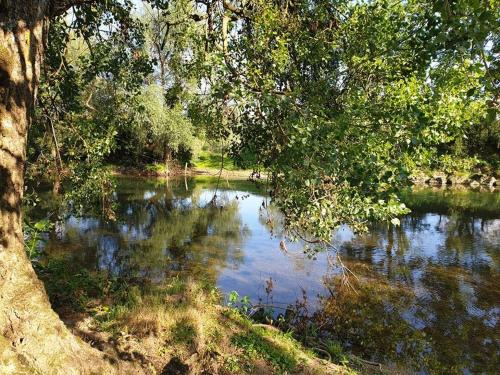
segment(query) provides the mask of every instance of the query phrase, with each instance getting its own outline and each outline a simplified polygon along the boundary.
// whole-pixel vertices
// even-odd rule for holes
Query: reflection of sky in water
[[[241,191],[226,191],[218,194],[224,200],[234,200],[238,196],[238,204],[243,226],[250,228],[251,234],[245,240],[242,245],[244,252],[244,259],[239,266],[228,264],[227,268],[221,269],[218,280],[219,286],[226,291],[236,290],[241,295],[251,296],[255,299],[260,297],[265,298],[265,282],[272,277],[274,286],[273,290],[274,302],[279,303],[292,303],[302,295],[301,288],[307,289],[310,296],[314,296],[318,293],[323,292],[323,288],[321,284],[321,276],[325,274],[327,270],[326,258],[325,254],[320,254],[318,261],[308,259],[297,244],[288,244],[288,254],[280,250],[279,244],[282,238],[272,236],[269,230],[259,219],[259,209],[263,200],[262,196],[250,194],[244,199],[240,198],[246,193]],[[204,191],[200,197],[200,202],[205,205],[213,198],[213,191]]]
[[[110,271],[115,274],[119,271],[119,267],[116,263],[116,255],[119,249],[119,245],[117,237],[107,236],[105,235],[100,238],[98,245],[98,267],[101,269],[111,270]]]
[[[388,273],[388,254],[407,266],[409,276],[397,276],[397,280],[402,281],[409,277],[417,298],[424,300],[433,298],[433,294],[428,285],[423,285],[420,280],[424,275],[423,270],[425,265],[451,265],[472,269],[479,266],[496,267],[491,255],[483,249],[487,245],[498,250],[500,238],[500,219],[484,221],[477,219],[468,224],[468,233],[459,235],[458,243],[463,249],[456,249],[449,239],[453,218],[428,212],[415,219],[410,215],[402,220],[403,237],[394,234],[390,241],[386,227],[377,227],[369,234],[356,237],[348,227],[343,226],[334,233],[333,240],[335,247],[339,248],[343,257],[369,261],[379,272]],[[273,278],[273,298],[276,303],[292,303],[301,298],[303,289],[307,290],[308,296],[313,299],[317,294],[324,294],[323,277],[329,273],[327,258],[328,253],[318,253],[314,261],[303,253],[301,244],[287,243],[287,252],[280,250],[280,241],[284,239],[279,231],[271,232],[259,210],[264,198],[259,195],[242,191],[221,190],[217,194],[217,205],[224,205],[230,202],[237,202],[239,220],[248,233],[238,248],[243,254],[243,260],[229,257],[224,264],[217,264],[217,284],[225,292],[236,290],[241,295],[248,295],[254,299],[266,297],[265,289],[266,281]],[[58,230],[59,238],[68,242],[68,232],[77,232],[80,241],[96,251],[98,267],[119,274],[121,266],[117,260],[119,252],[135,243],[146,242],[150,237],[158,215],[168,215],[168,211],[159,213],[157,207],[148,203],[153,199],[165,205],[167,201],[164,190],[148,190],[142,191],[138,207],[137,196],[133,199],[126,195],[122,201],[123,211],[115,227],[109,229],[99,219],[70,217]],[[196,198],[172,195],[169,200],[171,209],[182,211],[191,209],[194,205],[201,207],[207,206],[213,198],[214,189],[203,189]],[[472,315],[490,316],[497,314],[483,311],[475,305],[477,299],[473,288],[468,281],[460,280],[460,290],[468,305],[467,311]],[[209,223],[203,236],[217,236],[215,223]],[[143,209],[146,205],[145,214],[138,220],[134,218],[138,209]],[[188,237],[178,243],[186,247],[193,240]],[[169,256],[168,243],[160,253]],[[418,327],[422,325],[418,318],[414,317],[414,324]],[[413,315],[410,310],[404,314],[409,320]],[[176,263],[173,268],[183,269],[184,265]],[[215,254],[207,254],[205,260]]]
[[[156,195],[156,192],[152,191],[145,191],[143,194],[143,200],[147,200],[150,199]]]

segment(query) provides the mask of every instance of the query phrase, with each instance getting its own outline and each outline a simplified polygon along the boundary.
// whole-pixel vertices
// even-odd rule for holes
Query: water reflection
[[[188,180],[186,186],[183,181],[165,183],[157,180],[120,179],[116,193],[116,222],[107,222],[97,218],[70,218],[57,224],[46,245],[46,250],[52,257],[69,256],[77,263],[90,268],[107,270],[115,275],[145,278],[158,282],[174,275],[186,275],[215,283],[225,292],[234,290],[255,300],[266,297],[266,280],[273,279],[273,304],[289,305],[302,298],[302,289],[306,290],[314,317],[326,336],[340,341],[364,358],[402,364],[427,373],[494,373],[499,368],[500,338],[498,327],[500,310],[500,201],[498,192],[427,190],[407,194],[404,199],[414,212],[401,220],[401,226],[375,224],[367,235],[355,236],[345,226],[335,233],[334,242],[346,266],[358,275],[355,292],[341,287],[338,271],[329,267],[328,253],[320,253],[314,261],[302,253],[300,244],[286,244],[285,251],[279,242],[283,240],[279,220],[268,221],[276,212],[262,210],[263,191],[251,183],[242,181],[223,182],[217,192],[218,200],[216,206],[209,205],[217,184],[210,180]]]
[[[414,212],[401,220],[401,226],[374,225],[370,233],[362,236],[352,236],[347,229],[339,241],[346,265],[359,276],[355,292],[340,288],[340,279],[337,274],[328,279],[331,295],[323,299],[315,317],[332,338],[340,340],[353,350],[366,358],[402,363],[426,373],[497,373],[499,367],[500,339],[498,328],[500,308],[499,272],[500,226],[498,207],[484,206],[484,215],[479,211],[477,193],[469,192],[476,204],[473,213],[463,207],[459,210],[452,206],[444,208],[437,199],[437,209],[430,204],[429,192],[423,192],[426,208],[419,207],[418,193],[412,196]],[[485,195],[486,203],[494,197]]]
[[[107,270],[117,276],[148,278],[153,281],[158,281],[177,273],[189,273],[214,282],[219,268],[234,267],[241,263],[243,256],[241,249],[242,241],[251,234],[249,228],[242,224],[237,202],[231,199],[224,193],[219,194],[217,206],[208,205],[208,192],[196,187],[188,193],[182,189],[168,189],[162,184],[146,186],[139,180],[122,181],[117,194],[116,221],[106,221],[95,218],[79,218],[71,217],[59,225],[55,238],[48,242],[46,251],[53,256],[60,252],[70,252],[75,261],[89,268]]]

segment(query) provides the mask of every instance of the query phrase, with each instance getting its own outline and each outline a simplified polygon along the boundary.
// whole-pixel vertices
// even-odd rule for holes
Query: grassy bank
[[[204,170],[220,170],[222,164],[225,170],[230,171],[238,171],[243,170],[235,165],[234,161],[230,158],[226,156],[222,157],[221,153],[215,153],[210,151],[202,150],[198,154],[192,161],[192,165],[195,169]]]
[[[207,280],[186,279],[173,275],[164,282],[156,283],[131,278],[126,280],[114,277],[104,272],[93,272],[78,268],[65,258],[50,260],[42,266],[37,266],[37,272],[45,284],[53,306],[73,332],[107,355],[111,362],[121,366],[123,373],[168,374],[346,374],[367,373],[361,366],[354,369],[350,363],[334,363],[326,358],[339,358],[338,347],[331,353],[312,348],[307,348],[294,338],[292,332],[282,332],[274,326],[266,324],[257,324],[242,310],[225,304],[223,295]]]
[[[209,176],[217,176],[221,175],[222,178],[248,178],[253,171],[250,169],[246,169],[238,167],[231,158],[226,155],[222,158],[221,154],[215,152],[203,150],[194,158],[189,163],[185,163],[175,160],[173,160],[168,163],[161,163],[159,162],[146,164],[141,166],[129,165],[121,165],[109,164],[107,167],[110,172],[116,175],[141,176],[159,177],[174,176],[181,176],[186,174],[190,176],[202,175]]]

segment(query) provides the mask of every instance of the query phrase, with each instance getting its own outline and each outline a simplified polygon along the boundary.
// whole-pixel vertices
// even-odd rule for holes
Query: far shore
[[[139,167],[113,165],[109,167],[113,175],[120,176],[158,177],[160,178],[189,176],[191,177],[195,176],[220,177],[225,179],[229,178],[234,179],[252,179],[258,178],[254,171],[250,170],[234,170],[210,168],[191,167],[183,168],[175,167],[169,168],[168,172],[163,170],[141,169]],[[259,174],[260,178],[265,178],[265,174]]]

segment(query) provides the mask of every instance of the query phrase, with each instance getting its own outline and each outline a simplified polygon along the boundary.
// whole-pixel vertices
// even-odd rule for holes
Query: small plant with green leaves
[[[29,259],[33,262],[37,262],[43,252],[40,246],[40,242],[44,241],[43,233],[48,232],[54,225],[46,219],[43,219],[33,223],[25,220],[24,232],[25,238],[25,248]]]
[[[330,340],[326,340],[324,343],[324,347],[331,357],[332,361],[336,363],[339,363],[343,365],[347,365],[349,363],[349,359],[348,355],[344,352],[344,350],[342,346],[338,341]]]
[[[248,296],[244,296],[240,298],[239,294],[235,291],[231,291],[228,297],[227,307],[228,306],[233,308],[239,312],[244,315],[248,315],[249,312],[252,306],[252,305]]]

